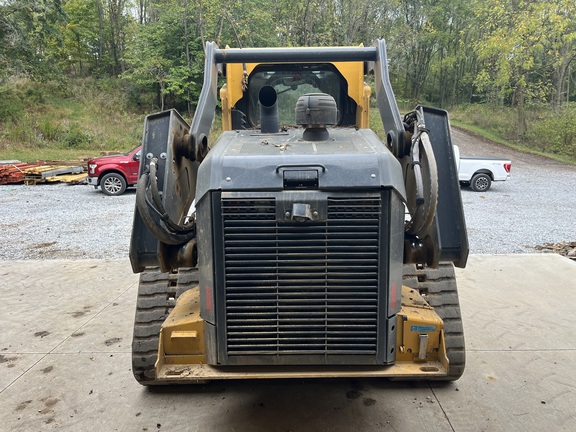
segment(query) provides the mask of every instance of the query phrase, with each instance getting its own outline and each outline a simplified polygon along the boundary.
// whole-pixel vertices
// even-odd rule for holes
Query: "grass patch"
[[[24,80],[15,80],[4,87],[0,88],[0,160],[9,160],[16,159],[28,162],[47,159],[60,160],[73,160],[81,156],[97,156],[103,151],[128,151],[140,143],[141,139],[145,115],[129,108],[121,80],[109,80],[105,83],[91,78],[84,79],[70,79],[65,83],[41,83]]]
[[[525,153],[537,155],[568,164],[576,165],[576,159],[562,155],[549,153],[541,151],[510,141],[504,139],[491,132],[474,125],[466,124],[452,119],[450,124],[473,134],[513,149]]]
[[[371,107],[369,117],[369,121],[370,129],[372,129],[380,139],[382,142],[386,142],[386,135],[378,108]]]
[[[48,148],[32,150],[23,148],[25,149],[15,149],[1,153],[0,160],[18,160],[22,162],[35,163],[38,161],[81,161],[93,157],[100,156],[100,152],[96,151],[72,149],[56,149]]]
[[[499,136],[495,133],[489,130],[484,129],[481,127],[474,125],[467,124],[463,122],[457,120],[451,119],[450,124],[457,127],[465,130],[473,134],[503,145],[506,146],[515,148],[511,142],[506,140]]]

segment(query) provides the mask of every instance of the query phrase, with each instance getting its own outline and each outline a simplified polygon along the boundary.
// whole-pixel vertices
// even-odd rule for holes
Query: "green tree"
[[[109,24],[108,37],[108,44],[112,61],[111,68],[111,75],[117,75],[123,73],[125,70],[125,64],[123,56],[125,48],[127,32],[126,31],[130,19],[127,14],[127,9],[126,0],[107,0],[107,16]]]
[[[100,12],[97,2],[93,0],[66,0],[64,6],[68,19],[65,29],[64,36],[64,49],[66,53],[63,60],[69,73],[83,75],[98,74],[101,70],[102,60],[100,22]]]
[[[545,16],[545,1],[521,0],[484,0],[478,2],[477,17],[481,35],[475,46],[478,58],[481,63],[481,69],[475,82],[479,90],[487,92],[492,103],[494,104],[506,101],[517,108],[518,115],[517,130],[518,137],[522,137],[527,131],[525,108],[526,100],[540,100],[546,92],[547,83],[538,72],[542,70],[541,60],[546,37]]]
[[[546,58],[542,63],[548,65],[552,83],[552,92],[550,100],[553,109],[557,113],[563,101],[569,99],[570,67],[576,56],[576,3],[571,0],[554,0],[545,3],[544,18],[547,27],[546,36],[545,50],[544,54]]]
[[[272,5],[266,0],[224,0],[211,3],[211,9],[205,13],[206,25],[203,36],[215,41],[220,45],[229,45],[233,47],[253,47],[278,46],[279,42],[276,32],[278,16],[275,12],[276,4]]]
[[[132,43],[127,49],[125,58],[129,69],[124,73],[124,77],[142,87],[154,87],[157,97],[157,104],[159,109],[164,110],[167,106],[167,98],[172,99],[170,105],[175,106],[179,100],[189,103],[196,100],[199,94],[202,79],[203,63],[203,49],[200,38],[190,34],[188,29],[192,23],[189,14],[188,3],[185,1],[161,4],[155,4],[154,9],[154,21],[149,20],[147,24],[141,26]]]
[[[61,44],[63,39],[62,30],[66,17],[63,9],[60,0],[6,0],[0,4],[0,73],[4,78],[16,75],[24,75],[37,79],[45,79],[58,73],[58,63]]]
[[[337,12],[335,2],[327,2],[319,0],[280,0],[275,3],[275,16],[277,17],[276,28],[276,33],[279,37],[279,43],[283,46],[314,46],[337,45],[340,43],[333,38],[333,31],[336,24],[335,17]]]
[[[389,29],[391,25],[390,18],[392,12],[396,6],[394,0],[366,0],[359,2],[355,0],[334,0],[333,41],[338,45],[347,45],[370,44],[375,40],[387,36],[386,34],[381,34],[382,29]]]
[[[416,101],[422,97],[427,86],[433,59],[439,51],[439,32],[435,18],[435,0],[400,0],[398,6],[393,13],[392,32],[392,36],[389,40],[389,44],[391,63],[391,72],[395,77],[398,90],[405,98]]]
[[[64,7],[68,17],[65,33],[65,53],[64,57],[68,70],[81,74],[90,74],[116,76],[125,71],[124,52],[128,41],[131,37],[134,21],[129,12],[127,0],[65,0]]]
[[[473,87],[471,78],[475,73],[476,57],[467,50],[468,45],[474,34],[474,25],[472,19],[472,9],[469,0],[439,0],[432,10],[433,14],[430,18],[435,29],[437,49],[431,60],[430,71],[431,77],[427,81],[425,89],[427,99],[443,107],[448,105],[452,106],[458,103],[469,101],[472,96]]]

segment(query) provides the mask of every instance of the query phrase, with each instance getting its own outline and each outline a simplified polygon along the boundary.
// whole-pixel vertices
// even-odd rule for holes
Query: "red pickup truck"
[[[135,185],[138,180],[138,173],[140,164],[141,150],[141,146],[139,146],[125,154],[106,156],[90,159],[87,164],[88,168],[88,175],[87,182],[96,188],[100,186],[104,194],[109,195],[120,195],[124,193],[127,187]]]

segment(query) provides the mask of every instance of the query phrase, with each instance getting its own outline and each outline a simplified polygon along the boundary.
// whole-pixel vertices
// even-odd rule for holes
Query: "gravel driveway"
[[[506,182],[494,182],[489,190],[483,193],[474,192],[468,188],[461,188],[471,253],[519,253],[534,252],[533,246],[549,242],[576,241],[576,167],[538,156],[522,153],[494,143],[473,136],[453,128],[453,142],[460,147],[461,154],[467,156],[489,156],[507,158],[512,161],[511,177]]]
[[[576,167],[567,165],[540,157],[521,153],[474,137],[458,130],[453,130],[453,142],[460,146],[462,156],[494,156],[512,159],[512,176],[507,182],[496,182],[488,192],[478,193],[462,187],[462,195],[467,224],[471,253],[519,253],[534,252],[533,246],[547,242],[576,241],[575,213],[576,209]],[[110,197],[87,185],[46,184],[33,186],[15,185],[0,186],[0,260],[31,259],[90,258],[102,259],[127,257],[128,253],[135,198],[134,188],[122,196]]]
[[[29,259],[61,259],[92,258],[99,259],[128,257],[132,220],[135,203],[135,189],[130,189],[123,195],[115,197],[108,196],[88,185],[71,185],[56,183],[30,186],[20,185],[10,185],[0,186],[0,260]]]

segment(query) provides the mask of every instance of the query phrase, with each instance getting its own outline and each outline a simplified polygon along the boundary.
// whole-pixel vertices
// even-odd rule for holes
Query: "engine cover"
[[[310,142],[302,140],[300,131],[293,130],[282,134],[264,135],[253,131],[229,132],[223,134],[200,167],[197,194],[197,226],[199,253],[201,314],[206,323],[208,363],[216,365],[355,364],[378,365],[394,363],[396,313],[400,309],[404,228],[404,189],[400,164],[370,130],[332,129],[328,141]]]

